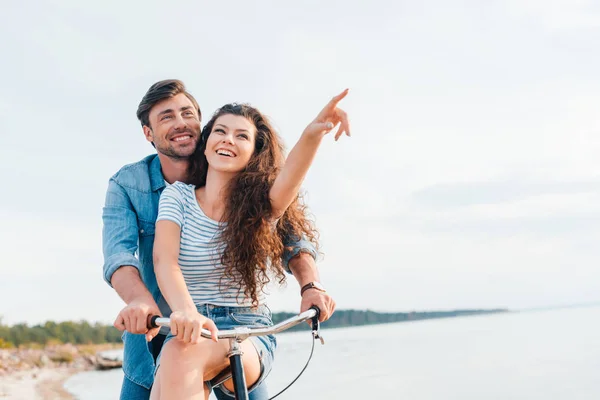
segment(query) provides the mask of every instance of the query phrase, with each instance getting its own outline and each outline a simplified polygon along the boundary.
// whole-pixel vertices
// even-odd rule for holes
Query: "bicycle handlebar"
[[[242,326],[226,330],[219,330],[217,337],[219,339],[234,339],[243,340],[251,336],[258,336],[275,334],[281,332],[310,319],[313,319],[313,331],[318,328],[318,319],[320,312],[317,306],[312,306],[309,310],[287,319],[279,323],[269,327],[246,327]],[[150,318],[148,328],[155,328],[161,326],[170,327],[170,319],[155,315]],[[208,339],[212,338],[210,331],[203,328],[201,330],[201,336]]]

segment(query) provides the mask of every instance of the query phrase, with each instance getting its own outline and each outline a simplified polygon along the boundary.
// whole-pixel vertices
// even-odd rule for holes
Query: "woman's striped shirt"
[[[238,285],[224,275],[225,268],[220,261],[225,245],[219,240],[224,224],[211,219],[203,212],[198,203],[195,194],[195,186],[176,182],[163,190],[160,199],[157,221],[166,220],[176,223],[181,228],[180,247],[178,262],[189,292],[195,304],[211,304],[225,306],[251,306],[252,300],[239,291]],[[259,296],[259,302],[264,303],[264,296],[261,292]]]

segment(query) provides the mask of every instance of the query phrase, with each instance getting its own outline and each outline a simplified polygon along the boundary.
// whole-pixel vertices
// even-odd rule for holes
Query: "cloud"
[[[321,264],[323,279],[342,307],[394,310],[494,306],[518,307],[597,299],[600,198],[600,114],[597,6],[592,1],[548,1],[490,2],[319,2],[319,17],[311,7],[273,2],[263,10],[248,2],[200,4],[191,0],[169,10],[166,24],[164,7],[158,3],[86,3],[75,1],[30,6],[14,2],[5,8],[0,33],[13,39],[0,43],[5,61],[1,67],[7,83],[0,94],[1,178],[6,195],[0,199],[0,237],[3,247],[1,302],[9,319],[90,317],[111,321],[121,302],[101,278],[100,215],[108,178],[121,167],[154,151],[143,139],[134,110],[150,83],[169,77],[183,78],[207,115],[227,101],[250,101],[270,115],[290,148],[307,124],[338,89],[352,88],[343,106],[350,114],[354,137],[336,143],[326,137],[305,183],[309,204],[321,229],[325,256]],[[297,309],[299,296],[292,281],[285,295],[274,297],[273,309]],[[224,28],[221,17],[226,11],[229,24]],[[256,17],[269,22],[256,24]]]
[[[77,220],[58,216],[50,216],[4,209],[0,211],[0,218],[3,222],[0,232],[0,241],[11,244],[3,249],[3,274],[7,279],[14,278],[23,279],[42,276],[49,277],[62,275],[67,276],[71,273],[83,270],[92,272],[101,279],[101,231],[99,226],[90,226]]]
[[[427,187],[417,191],[410,196],[414,205],[436,209],[473,206],[473,205],[505,203],[525,200],[534,197],[539,197],[545,195],[600,194],[600,181],[550,181],[546,182],[508,180],[504,181],[472,182],[449,184],[439,184]],[[563,204],[570,199],[561,195],[558,202]]]
[[[556,31],[567,30],[586,30],[600,27],[600,7],[598,7],[598,3],[592,0],[511,0],[507,2],[507,8],[514,16],[531,18],[541,22],[547,29]]]

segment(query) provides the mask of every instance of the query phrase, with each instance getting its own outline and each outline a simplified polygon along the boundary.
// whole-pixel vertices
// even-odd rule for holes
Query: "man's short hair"
[[[149,116],[151,109],[158,103],[162,101],[173,97],[181,93],[185,94],[187,98],[191,101],[193,105],[198,111],[199,120],[201,121],[201,110],[196,100],[186,89],[182,81],[174,79],[160,81],[152,85],[142,99],[137,110],[137,117],[142,126],[146,126],[150,127]]]

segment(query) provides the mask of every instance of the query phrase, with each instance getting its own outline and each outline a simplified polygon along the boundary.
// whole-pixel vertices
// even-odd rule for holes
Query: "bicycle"
[[[314,341],[318,338],[323,345],[324,341],[320,334],[320,326],[318,318],[320,311],[315,305],[308,310],[295,316],[269,327],[236,327],[232,329],[218,331],[217,339],[229,339],[230,345],[230,349],[226,356],[230,359],[231,378],[234,386],[235,400],[248,400],[248,391],[246,383],[242,360],[242,353],[240,345],[242,341],[252,336],[258,336],[274,334],[282,332],[310,319],[312,322],[312,333],[313,339],[311,352],[308,361],[300,373],[290,384],[277,394],[269,399],[270,400],[278,396],[290,387],[299,378],[306,368],[311,359],[314,348]],[[161,317],[154,315],[149,322],[149,328],[155,328],[161,326],[170,327],[170,319]],[[218,375],[215,381],[215,386],[229,379],[229,372],[227,369]],[[201,329],[201,336],[207,339],[211,339],[211,333],[205,329]]]

